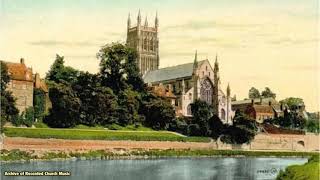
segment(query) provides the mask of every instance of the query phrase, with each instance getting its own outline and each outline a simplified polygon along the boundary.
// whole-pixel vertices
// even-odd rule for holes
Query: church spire
[[[131,24],[130,13],[128,14],[127,25],[128,30],[131,26]]]
[[[231,91],[229,83],[228,82],[227,91],[227,97],[230,97]]]
[[[155,23],[155,28],[158,28],[159,24],[158,16],[158,12],[156,12]]]
[[[146,15],[145,21],[145,25],[143,26],[148,27],[148,22],[147,17]]]
[[[137,20],[137,24],[140,25],[141,23],[141,17],[140,8],[139,10]]]
[[[198,65],[197,58],[197,51],[196,49],[195,55],[193,67],[195,69],[197,69]]]
[[[214,70],[215,72],[219,72],[219,66],[217,54],[216,55],[214,66]]]

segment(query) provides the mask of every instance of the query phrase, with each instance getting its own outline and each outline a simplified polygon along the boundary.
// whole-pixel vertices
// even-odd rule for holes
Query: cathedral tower
[[[155,25],[151,27],[148,26],[148,21],[146,16],[144,24],[143,26],[141,22],[141,18],[140,9],[138,15],[137,20],[137,24],[135,27],[131,27],[131,23],[130,14],[129,14],[127,26],[127,39],[126,41],[127,45],[135,49],[136,49],[138,57],[137,58],[137,63],[140,70],[140,72],[143,76],[146,72],[153,70],[155,70],[159,68],[159,51],[158,28],[159,24],[158,26],[159,21],[156,13],[155,21]]]

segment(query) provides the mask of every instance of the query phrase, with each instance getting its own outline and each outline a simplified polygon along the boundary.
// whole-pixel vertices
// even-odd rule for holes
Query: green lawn
[[[147,141],[179,141],[188,142],[186,141],[193,142],[208,142],[211,140],[206,137],[183,137],[173,133],[165,131],[136,131],[138,132],[130,131],[117,131],[111,130],[77,129],[65,129],[43,128],[18,128],[6,127],[4,130],[5,135],[9,137],[18,137],[41,138],[46,138],[67,139],[90,140],[124,140]]]
[[[319,180],[320,168],[319,156],[313,156],[313,157],[309,159],[307,163],[303,165],[294,165],[287,167],[285,171],[281,171],[278,176],[277,179],[278,180]]]

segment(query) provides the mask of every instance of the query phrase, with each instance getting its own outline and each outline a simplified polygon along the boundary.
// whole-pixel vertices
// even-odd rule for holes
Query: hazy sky
[[[319,55],[319,5],[317,0],[162,0],[156,1],[146,0],[36,0],[0,0],[0,58],[9,61],[18,62],[20,57],[24,57],[28,66],[32,66],[34,72],[39,72],[43,77],[54,60],[56,53],[65,56],[66,64],[82,70],[97,72],[99,63],[95,56],[100,47],[104,44],[117,41],[125,43],[127,15],[130,11],[132,23],[135,24],[138,10],[141,9],[143,23],[147,14],[149,25],[154,25],[154,18],[157,10],[160,23],[160,66],[165,67],[193,61],[195,49],[198,49],[199,59],[208,58],[212,64],[216,53],[218,54],[223,88],[230,82],[232,94],[236,94],[238,99],[247,98],[248,90],[253,86],[261,90],[268,85],[277,95],[277,100],[292,96],[304,98],[308,111],[319,111],[320,74]]]

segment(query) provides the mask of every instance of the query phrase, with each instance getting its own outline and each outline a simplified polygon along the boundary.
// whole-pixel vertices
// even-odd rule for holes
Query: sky
[[[319,32],[319,0],[174,0],[161,0],[157,1],[149,0],[66,0],[0,0],[0,59],[17,63],[22,56],[25,60],[27,65],[44,77],[54,60],[56,54],[64,55],[66,64],[78,69],[94,73],[98,71],[99,62],[96,58],[96,54],[102,45],[113,42],[126,42],[126,25],[129,12],[133,26],[140,8],[143,22],[147,15],[149,26],[154,25],[155,12],[158,12],[159,22],[159,33],[160,67],[166,67],[186,63],[193,62],[195,50],[198,50],[198,59],[208,59],[213,65],[217,53],[220,66],[220,75],[223,89],[230,83],[232,94],[236,94],[238,100],[246,98],[251,87],[256,87],[261,91],[266,87],[270,87],[277,95],[277,101],[289,97],[299,97],[304,99],[308,111],[319,111],[320,93]]]

